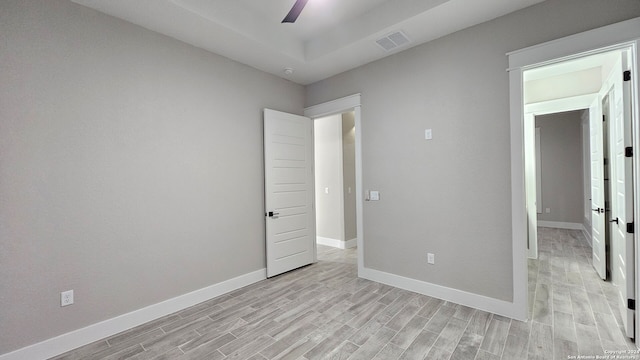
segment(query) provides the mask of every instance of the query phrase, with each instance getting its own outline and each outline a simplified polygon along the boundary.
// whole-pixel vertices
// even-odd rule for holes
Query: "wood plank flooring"
[[[295,360],[338,359],[388,360],[399,359],[467,359],[484,360],[507,359],[567,359],[569,355],[602,355],[605,350],[631,349],[635,347],[622,333],[616,306],[615,289],[610,283],[599,280],[590,266],[590,250],[579,232],[540,228],[540,259],[529,263],[530,311],[532,321],[522,322],[366,280],[357,278],[356,249],[342,250],[319,246],[319,263],[241,289],[56,357],[55,360],[96,359],[172,359],[185,360],[208,359],[288,359]]]
[[[554,353],[554,359],[566,359],[573,355],[593,356],[605,354],[605,350],[630,350],[636,348],[634,343],[624,335],[618,304],[617,289],[610,281],[601,281],[592,266],[592,252],[581,231],[543,228],[538,228],[539,260],[529,260],[529,316],[531,323],[528,351],[528,359],[550,359],[549,354]],[[640,356],[632,356],[631,359],[640,359]]]

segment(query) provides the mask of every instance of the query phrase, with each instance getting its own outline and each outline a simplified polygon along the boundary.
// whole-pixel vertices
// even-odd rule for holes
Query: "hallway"
[[[591,264],[591,250],[582,232],[577,230],[538,228],[539,260],[529,260],[529,311],[531,322],[531,335],[529,349],[529,358],[531,359],[532,344],[542,347],[548,355],[553,348],[554,359],[567,359],[569,355],[603,355],[605,350],[618,350],[635,349],[635,344],[625,337],[621,324],[621,319],[617,304],[617,289],[610,281],[602,281],[597,275]]]

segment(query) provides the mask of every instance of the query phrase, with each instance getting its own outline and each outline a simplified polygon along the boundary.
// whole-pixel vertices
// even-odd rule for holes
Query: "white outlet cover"
[[[428,253],[427,260],[429,264],[434,264],[435,262],[435,255],[432,253]]]
[[[370,200],[373,201],[379,201],[380,199],[379,191],[370,191]]]
[[[69,290],[67,291],[61,292],[61,305],[62,307],[66,306],[71,305],[74,303],[74,294],[73,290]]]

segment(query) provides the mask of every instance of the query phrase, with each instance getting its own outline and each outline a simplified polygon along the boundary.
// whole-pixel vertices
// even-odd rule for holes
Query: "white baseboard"
[[[347,240],[345,243],[345,247],[346,249],[353,248],[357,246],[357,238],[353,238],[355,239]]]
[[[481,310],[515,319],[525,321],[528,319],[522,319],[514,303],[467,292],[464,291],[401,276],[380,271],[364,267],[362,273],[359,273],[360,277],[392,286],[448,301]]]
[[[346,241],[335,239],[317,236],[316,240],[317,244],[343,249],[352,248],[357,246],[357,239],[353,239]]]
[[[583,224],[579,223],[562,222],[548,221],[537,221],[537,226],[541,227],[554,228],[564,229],[575,230],[582,230],[583,228]]]
[[[12,352],[0,355],[0,360],[39,360],[49,358],[121,332],[200,303],[262,280],[266,279],[266,268],[233,278],[153,305],[94,324],[23,348]]]

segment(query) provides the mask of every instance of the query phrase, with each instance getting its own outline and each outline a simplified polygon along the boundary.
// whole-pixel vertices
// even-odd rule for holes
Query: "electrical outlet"
[[[434,263],[435,265],[435,255],[432,253],[428,253],[427,256],[427,261],[428,263],[433,265]]]
[[[546,213],[550,213],[550,208],[546,208],[545,211]]]
[[[74,292],[73,290],[69,290],[67,291],[61,292],[61,305],[62,307],[66,306],[71,305],[74,303]]]

